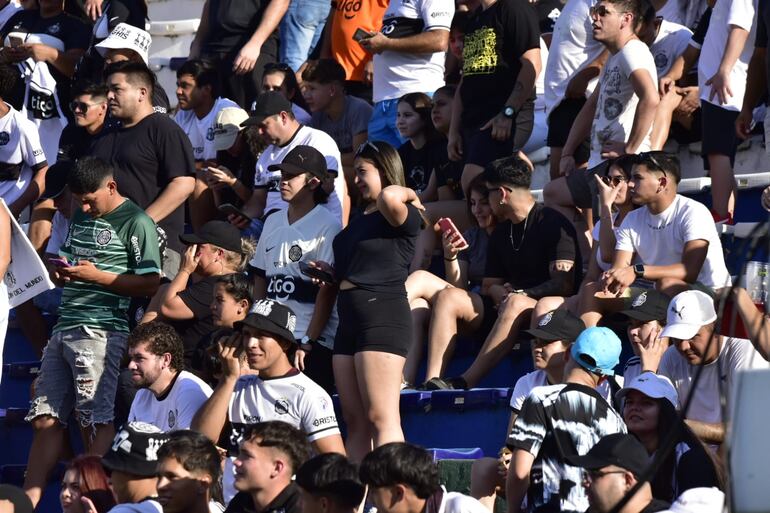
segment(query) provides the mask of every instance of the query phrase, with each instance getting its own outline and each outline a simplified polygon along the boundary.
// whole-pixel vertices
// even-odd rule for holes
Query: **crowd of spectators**
[[[15,308],[19,325],[42,359],[27,418],[34,432],[23,488],[33,507],[39,504],[57,461],[69,459],[59,495],[63,512],[85,512],[488,513],[502,497],[509,512],[660,512],[697,490],[705,512],[720,508],[727,479],[724,449],[739,375],[746,369],[770,369],[770,324],[748,292],[733,285],[720,238],[721,225],[735,223],[735,157],[739,141],[756,134],[768,88],[770,3],[749,0],[367,0],[206,0],[186,61],[176,68],[176,91],[164,91],[148,64],[153,49],[146,0],[0,0],[0,198],[0,271],[10,262],[10,215],[26,224],[29,241],[44,260],[56,288]],[[505,358],[526,359],[530,347],[534,371],[511,379],[511,421],[499,428],[501,456],[474,461],[469,496],[445,490],[428,452],[404,439],[399,408],[401,391],[477,388]],[[713,191],[710,207],[677,192],[683,172],[673,147],[699,140]],[[546,145],[550,156],[542,203],[532,192],[534,152]],[[730,302],[745,325],[749,338],[739,338],[717,320],[723,302]],[[480,348],[462,375],[447,374],[458,344]],[[84,454],[73,458],[68,434],[80,435]],[[1,306],[0,335],[5,333],[7,306]],[[51,334],[46,331],[45,315],[56,318]]]

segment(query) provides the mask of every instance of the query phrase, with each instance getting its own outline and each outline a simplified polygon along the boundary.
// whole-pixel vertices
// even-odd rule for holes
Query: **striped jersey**
[[[59,255],[66,257],[68,261],[90,260],[99,270],[116,274],[134,274],[139,275],[160,273],[160,258],[157,234],[154,221],[137,205],[127,199],[119,206],[100,218],[93,218],[81,210],[74,212],[66,238],[59,251]],[[110,331],[129,332],[127,314],[130,298],[108,290],[96,284],[73,280],[64,285],[59,313],[59,319],[53,331],[58,332],[83,326]]]
[[[585,455],[599,439],[609,434],[626,432],[626,427],[621,417],[595,389],[579,384],[560,384],[534,388],[523,404],[507,441],[507,445],[511,450],[521,449],[533,454],[535,458],[530,475],[530,484],[527,497],[531,512],[583,512],[589,508],[588,500],[582,484],[582,469],[568,464],[565,460],[566,456],[576,454]]]

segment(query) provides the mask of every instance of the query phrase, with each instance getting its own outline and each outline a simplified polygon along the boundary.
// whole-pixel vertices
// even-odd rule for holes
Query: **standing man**
[[[231,99],[243,108],[248,108],[257,97],[266,64],[278,61],[278,26],[287,11],[290,0],[206,0],[203,7],[200,24],[190,48],[190,59],[202,58],[213,62],[219,76],[228,78],[223,84],[223,96]]]
[[[138,421],[153,425],[166,432],[190,428],[194,415],[212,393],[211,388],[203,381],[192,373],[184,370],[184,349],[181,339],[173,327],[158,320],[136,326],[128,338],[128,366],[133,384],[139,389],[134,397],[128,417],[129,422]]]
[[[470,181],[482,172],[487,163],[516,153],[526,144],[532,131],[534,120],[535,81],[541,67],[540,44],[537,14],[532,4],[524,0],[481,0],[479,7],[471,14],[466,26],[463,50],[463,72],[458,91],[454,98],[452,118],[448,138],[448,155],[453,160],[465,160],[465,166],[462,176],[462,187],[467,192]]]
[[[374,56],[374,85],[373,92],[374,110],[369,125],[369,139],[387,142],[397,149],[403,142],[395,127],[398,101],[405,94],[415,92],[432,93],[444,85],[444,69],[445,53],[448,48],[449,31],[454,12],[454,4],[445,0],[416,0],[408,1],[392,0],[385,12],[380,32],[371,32],[369,36],[360,40],[360,45]]]
[[[526,493],[530,512],[537,513],[558,511],[583,512],[589,507],[587,496],[582,486],[582,471],[567,461],[567,456],[584,454],[604,436],[614,433],[626,433],[626,427],[621,417],[595,388],[609,376],[614,376],[614,367],[618,365],[621,351],[621,342],[611,330],[602,327],[585,329],[565,355],[564,383],[536,388],[524,402],[506,444],[513,452],[506,485],[508,513],[520,513],[523,499]]]
[[[140,63],[126,61],[112,64],[106,72],[106,81],[109,89],[108,98],[111,116],[120,121],[100,133],[91,147],[91,154],[110,162],[115,168],[115,179],[121,191],[147,213],[165,233],[168,243],[164,256],[164,275],[169,278],[175,277],[181,258],[182,246],[178,237],[184,232],[184,203],[195,187],[193,151],[189,139],[178,125],[166,115],[155,112],[151,103],[153,89],[156,85],[153,75],[147,67]]]
[[[73,85],[72,92],[73,99],[69,106],[75,121],[64,128],[60,140],[57,160],[67,159],[75,161],[87,154],[94,137],[103,129],[108,109],[107,95],[108,91],[106,85],[83,82]]]
[[[127,314],[130,297],[152,296],[160,283],[160,259],[157,235],[153,221],[136,204],[119,194],[112,166],[96,157],[85,157],[79,161],[68,182],[71,193],[81,207],[73,216],[67,237],[59,251],[62,261],[52,272],[52,281],[64,287],[58,320],[44,355],[32,405],[26,420],[32,422],[34,435],[24,487],[34,504],[38,502],[50,471],[58,459],[63,443],[64,426],[74,408],[79,422],[86,450],[98,454],[105,453],[113,434],[114,405],[120,362],[126,347],[128,332]]]

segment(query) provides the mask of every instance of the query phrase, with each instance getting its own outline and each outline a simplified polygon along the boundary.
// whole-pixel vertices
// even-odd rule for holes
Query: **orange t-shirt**
[[[388,4],[388,0],[332,0],[333,22],[331,36],[331,49],[332,57],[340,63],[346,72],[346,79],[353,81],[364,81],[364,67],[371,58],[371,54],[365,51],[353,38],[354,33],[360,28],[368,32],[379,31],[382,24],[382,19]]]

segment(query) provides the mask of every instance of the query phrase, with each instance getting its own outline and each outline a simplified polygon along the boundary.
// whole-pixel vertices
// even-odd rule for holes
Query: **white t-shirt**
[[[656,12],[656,16],[663,18],[664,22],[671,22],[680,25],[684,23],[684,14],[683,9],[680,8],[679,4],[679,0],[669,0]]]
[[[529,395],[534,388],[538,387],[552,385],[548,382],[546,372],[540,369],[528,373],[521,377],[517,380],[512,393],[510,401],[510,407],[512,411],[518,414],[524,401]],[[612,404],[612,391],[608,381],[604,380],[597,388],[597,391],[606,399],[608,403]]]
[[[280,171],[269,171],[268,166],[275,164],[280,164],[291,149],[299,145],[306,145],[314,147],[325,157],[327,168],[338,172],[334,182],[334,189],[324,205],[342,224],[342,199],[346,191],[344,174],[341,162],[341,155],[334,140],[326,133],[303,125],[285,146],[270,145],[263,152],[257,161],[254,182],[255,188],[267,189],[267,198],[264,212],[266,213],[272,210],[282,210],[287,208],[287,203],[281,199],[279,187],[280,183]]]
[[[255,267],[264,271],[267,284],[267,297],[279,301],[293,310],[297,317],[294,332],[295,338],[300,339],[305,335],[314,311],[316,298],[319,288],[299,270],[299,262],[322,260],[333,265],[334,259],[332,244],[334,238],[341,229],[339,221],[326,209],[318,205],[300,219],[289,225],[287,210],[283,210],[268,217],[266,221],[257,247],[250,264]],[[336,306],[335,306],[318,342],[329,349],[333,349],[333,344],[338,322]]]
[[[555,23],[548,55],[547,63],[543,68],[545,105],[547,116],[564,99],[567,86],[576,73],[598,58],[604,49],[603,45],[593,39],[589,9],[595,3],[591,0],[568,0],[562,9],[561,13]],[[586,94],[590,95],[596,84],[596,80],[592,80],[589,84]]]
[[[202,380],[188,371],[181,371],[178,375],[169,392],[162,398],[157,398],[153,392],[145,388],[138,390],[131,405],[128,417],[128,422],[141,421],[155,426],[164,432],[168,432],[185,429],[189,429],[194,415],[212,394],[212,389]]]
[[[175,122],[179,125],[189,138],[193,148],[194,157],[196,161],[215,159],[217,151],[214,146],[214,133],[217,115],[223,108],[230,107],[240,108],[236,103],[228,99],[220,97],[216,99],[214,105],[208,114],[202,118],[198,118],[193,110],[178,110],[174,117]]]
[[[51,236],[50,237],[46,247],[46,253],[57,255],[60,248],[66,238],[69,228],[69,221],[61,212],[57,210],[54,215],[52,222]]]
[[[653,84],[657,85],[657,74],[654,61],[649,47],[637,38],[629,41],[619,52],[609,57],[602,71],[600,83],[600,91],[591,133],[591,151],[588,167],[593,167],[602,162],[601,151],[603,144],[608,141],[627,141],[631,131],[639,99],[633,89],[630,77],[633,72],[640,69],[648,72]],[[637,152],[650,150],[650,138],[651,126]]]
[[[719,0],[713,9],[708,29],[702,47],[698,67],[698,85],[700,89],[700,99],[708,102],[712,87],[705,84],[718,70],[723,56],[732,24],[749,32],[748,38],[739,57],[735,63],[730,74],[729,81],[733,95],[727,97],[727,104],[719,105],[719,100],[716,96],[710,101],[715,105],[728,110],[737,111],[741,110],[746,87],[748,64],[753,53],[756,33],[757,0]]]
[[[444,491],[438,513],[490,513],[477,499],[457,492],[447,492],[445,488],[441,486]]]
[[[724,392],[729,405],[732,401],[731,392],[738,372],[748,369],[768,369],[770,366],[753,347],[750,341],[745,339],[722,337],[722,346],[717,360],[704,366],[686,418],[708,423],[719,423],[723,421],[720,403],[720,389]],[[681,404],[685,404],[697,367],[689,363],[673,345],[663,355],[658,370],[658,374],[668,377],[675,387]]]
[[[374,75],[373,92],[373,99],[375,103],[380,101],[399,98],[405,94],[415,92],[431,93],[444,85],[444,74],[445,52],[423,53],[385,51],[373,56]],[[449,31],[454,12],[454,3],[447,0],[392,0],[389,4],[383,16],[381,33],[390,38],[401,38],[413,36],[430,30],[442,30]]]
[[[18,179],[14,180],[0,180],[0,195],[9,206],[20,197],[29,185],[36,171],[46,165],[46,158],[38,134],[38,130],[35,124],[25,116],[11,106],[7,104],[10,109],[8,113],[0,119],[0,163],[9,166],[20,166]]]
[[[725,264],[721,242],[707,207],[699,202],[678,194],[670,206],[660,214],[654,215],[645,206],[629,212],[616,233],[616,250],[631,252],[638,256],[641,264],[660,266],[681,263],[684,248],[687,241],[704,240],[708,242],[707,255],[697,279],[700,283],[711,288],[719,288],[731,284],[731,278]]]
[[[664,76],[670,69],[676,59],[683,54],[690,42],[693,32],[683,25],[667,21],[663,19],[657,36],[650,48],[656,68],[658,78]],[[676,0],[669,0],[667,4],[674,2]]]

